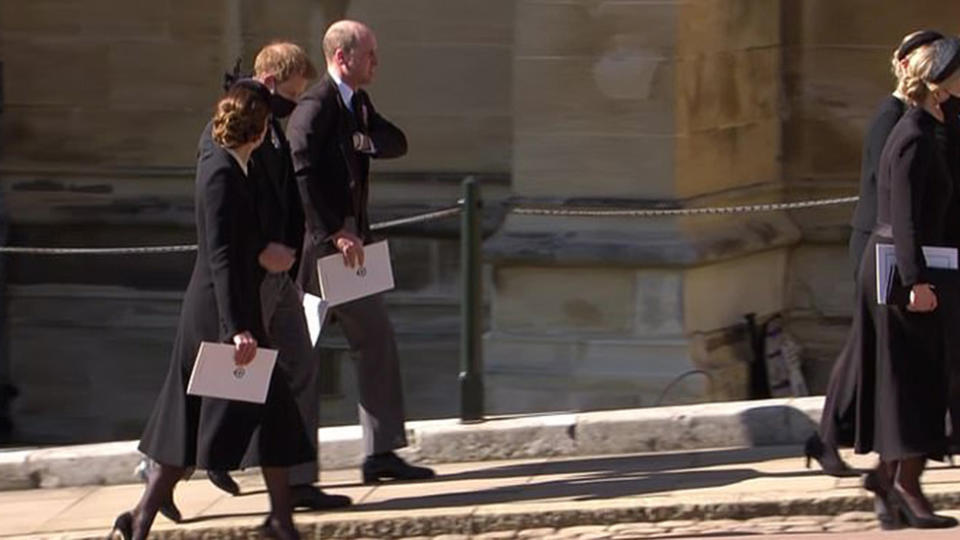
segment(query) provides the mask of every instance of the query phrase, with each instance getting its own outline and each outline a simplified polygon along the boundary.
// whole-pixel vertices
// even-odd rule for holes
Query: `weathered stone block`
[[[382,47],[386,44],[439,43],[454,43],[485,45],[508,45],[513,40],[515,0],[461,0],[455,3],[444,0],[407,0],[403,2],[385,2],[381,0],[350,0],[348,16],[366,22],[375,30]]]
[[[683,57],[711,52],[775,47],[780,44],[780,26],[770,22],[779,20],[781,15],[780,0],[696,0],[689,2],[678,2],[677,29],[677,54]]]
[[[467,462],[495,459],[514,459],[545,456],[557,456],[573,454],[575,449],[574,429],[577,419],[575,414],[516,419],[506,422],[492,422],[476,425],[460,425],[453,423],[434,423],[420,427],[416,431],[418,455],[436,462],[447,462],[453,459],[465,458]]]
[[[826,0],[783,0],[784,20],[796,22],[785,26],[785,33],[789,38],[789,43],[813,47],[837,44],[840,35],[846,44],[858,46],[878,46],[892,52],[904,34],[915,29],[937,27],[936,21],[952,21],[960,17],[960,5],[933,0],[917,0],[910,2],[863,0],[848,0],[841,2]]]
[[[419,173],[425,171],[464,173],[482,173],[503,174],[510,169],[513,149],[512,117],[508,114],[473,115],[469,114],[396,114],[385,108],[381,112],[392,122],[405,131],[408,141],[408,154],[402,158],[386,160],[373,160],[372,170],[376,172],[402,172]]]
[[[729,189],[779,181],[781,172],[780,161],[780,150],[781,124],[776,118],[772,117],[763,121],[691,133],[676,139],[676,175],[674,179],[678,196],[690,197]]]
[[[788,305],[795,310],[814,312],[826,317],[847,317],[851,315],[852,305],[855,295],[854,274],[845,245],[810,245],[800,246],[790,254],[787,278]]]
[[[672,63],[660,58],[638,55],[628,57],[517,59],[515,73],[514,124],[518,132],[548,133],[565,132],[576,133],[621,134],[626,137],[642,134],[668,135],[674,132],[674,92],[675,68]]]
[[[70,163],[75,166],[112,164],[122,166],[176,165],[191,167],[195,164],[196,142],[204,126],[209,119],[207,113],[184,110],[138,109],[118,111],[103,108],[61,109],[10,107],[4,111],[3,119],[4,159],[5,163]]]
[[[3,42],[4,96],[4,109],[23,106],[36,107],[61,107],[94,106],[102,104],[111,84],[106,58],[111,47],[108,43],[101,41],[77,41],[11,40],[8,36]],[[81,81],[85,84],[70,84],[69,81]]]
[[[519,57],[558,56],[585,56],[645,53],[649,55],[671,55],[674,48],[678,9],[676,2],[639,3],[635,2],[610,2],[589,0],[567,1],[527,1],[517,3],[516,20],[516,32],[517,53]]]
[[[506,267],[495,270],[496,299],[493,305],[492,320],[494,328],[513,333],[533,332],[558,335],[570,331],[580,331],[594,333],[612,333],[629,332],[633,326],[635,283],[633,273],[627,270],[614,270],[563,268],[520,268]]]
[[[514,191],[517,195],[531,197],[603,197],[667,199],[676,195],[673,172],[677,164],[674,154],[676,141],[669,137],[639,135],[631,137],[606,133],[563,133],[549,134],[515,133],[513,169]]]
[[[781,72],[780,50],[771,48],[755,50],[728,52],[697,56],[679,61],[677,65],[677,132],[686,133],[736,126],[754,122],[778,122],[781,90],[780,82]],[[775,157],[779,150],[777,146],[755,149],[757,153],[771,154]]]
[[[685,323],[687,332],[714,330],[742,324],[744,315],[751,312],[761,315],[771,314],[783,310],[785,297],[783,280],[786,270],[787,250],[773,250],[711,265],[688,269],[684,277],[684,303]]]
[[[510,96],[511,52],[509,45],[497,47],[459,43],[427,43],[423,44],[399,44],[389,49],[387,44],[382,45],[376,83],[369,89],[376,105],[389,118],[391,114],[452,115],[505,115],[511,112]],[[428,64],[419,60],[426,56],[432,58]]]
[[[119,110],[144,109],[189,111],[199,120],[208,120],[221,93],[223,74],[232,65],[233,59],[224,58],[220,42],[197,39],[189,42],[168,41],[128,43],[121,46],[111,46],[105,58],[99,60],[107,65],[107,79],[110,83],[109,90],[101,99],[105,99],[108,106]],[[200,138],[198,133],[183,133],[173,138],[185,146]],[[161,78],[157,77],[158,72],[165,75]]]
[[[784,164],[784,175],[791,180],[850,180],[859,178],[860,157],[862,149],[862,138],[864,131],[864,123],[842,122],[798,117],[785,122],[783,131],[784,143],[789,157]]]
[[[31,0],[26,2],[3,2],[0,6],[0,34],[8,35],[13,33],[35,37],[56,37],[70,36],[77,40],[89,39],[101,41],[107,36],[111,39],[138,39],[162,37],[165,31],[169,5],[168,0],[146,1],[104,0],[91,0],[83,2],[74,2],[67,0]]]
[[[180,41],[190,41],[199,38],[214,40],[228,38],[235,39],[230,33],[241,32],[241,27],[231,28],[230,24],[231,12],[241,14],[243,10],[238,0],[212,0],[201,2],[196,2],[192,0],[164,0],[170,6],[165,17],[166,28],[169,38]]]

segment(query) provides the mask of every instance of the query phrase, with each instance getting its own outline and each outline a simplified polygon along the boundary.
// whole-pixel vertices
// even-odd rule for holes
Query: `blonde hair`
[[[930,91],[928,84],[935,58],[935,50],[931,44],[919,47],[904,58],[903,62],[896,62],[895,74],[898,78],[897,91],[912,105],[916,106],[926,98]]]
[[[307,54],[301,47],[293,43],[280,41],[272,43],[262,48],[256,57],[254,67],[256,76],[261,77],[270,75],[274,76],[279,83],[283,83],[295,76],[300,76],[309,80],[317,77],[317,71]]]
[[[235,148],[257,140],[263,132],[270,112],[269,104],[263,94],[242,86],[235,86],[229,90],[225,96],[218,101],[212,123],[212,137],[217,144],[227,148]]]

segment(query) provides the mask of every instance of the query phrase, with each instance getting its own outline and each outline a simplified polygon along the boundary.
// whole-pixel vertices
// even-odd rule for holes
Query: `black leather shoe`
[[[180,523],[182,520],[182,516],[172,497],[159,506],[158,511],[167,519],[176,523]]]
[[[240,495],[240,489],[237,483],[232,478],[227,471],[207,471],[207,475],[210,481],[218,488],[234,496]]]
[[[326,510],[346,507],[352,504],[351,498],[343,495],[337,495],[324,493],[321,489],[313,485],[301,485],[291,487],[293,504],[293,508],[304,508],[312,510]]]
[[[392,452],[367,457],[362,466],[362,476],[364,484],[378,483],[383,479],[406,480],[422,480],[434,478],[436,474],[431,468],[415,466],[409,464]]]
[[[273,520],[268,516],[264,522],[258,527],[258,532],[261,537],[273,540],[297,540],[301,538],[298,531],[295,528],[289,529],[282,528],[275,524]]]

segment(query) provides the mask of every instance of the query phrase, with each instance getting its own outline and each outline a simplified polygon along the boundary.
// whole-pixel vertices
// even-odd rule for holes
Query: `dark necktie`
[[[351,101],[351,106],[358,129],[362,132],[366,132],[366,128],[367,128],[364,117],[364,101],[361,95],[363,91],[359,90],[353,94]]]

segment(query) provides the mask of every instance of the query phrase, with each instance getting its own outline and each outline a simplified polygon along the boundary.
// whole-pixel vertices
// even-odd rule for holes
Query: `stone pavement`
[[[356,469],[323,472],[321,483],[326,491],[352,496],[357,504],[346,512],[298,513],[296,520],[307,538],[431,538],[450,540],[461,538],[554,538],[575,539],[680,537],[694,535],[865,531],[875,528],[869,495],[860,488],[858,479],[836,479],[804,468],[798,447],[768,447],[589,457],[560,457],[437,466],[439,478],[431,482],[363,486]],[[133,505],[143,487],[133,484],[117,486],[96,486],[0,492],[0,538],[103,538],[114,516]],[[161,538],[249,538],[269,505],[259,477],[251,475],[239,477],[245,495],[230,498],[202,478],[180,484],[175,497],[188,522],[177,526],[159,517],[153,531]],[[960,469],[937,465],[925,476],[929,492],[941,509],[960,509]],[[854,463],[866,468],[872,459],[856,457]]]

